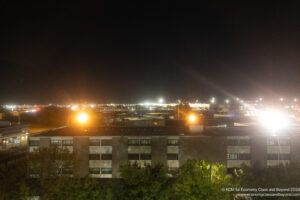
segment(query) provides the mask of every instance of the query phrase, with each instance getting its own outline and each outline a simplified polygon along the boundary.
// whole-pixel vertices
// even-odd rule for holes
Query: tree
[[[300,184],[300,163],[295,162],[288,165],[282,165],[266,167],[261,167],[255,164],[252,166],[248,166],[244,165],[241,169],[239,175],[234,178],[239,180],[241,186],[245,188],[298,188]],[[276,197],[277,200],[284,199],[300,199],[295,197]],[[271,199],[268,197],[253,197],[254,200],[257,199],[263,200],[264,199]],[[270,193],[275,193],[271,191]]]
[[[176,194],[180,200],[212,200],[221,199],[223,200],[230,199],[230,193],[222,191],[222,188],[233,187],[233,181],[230,176],[226,175],[226,167],[217,163],[213,164],[207,161],[201,160],[200,161],[194,160],[189,160],[174,174],[175,180],[174,186]]]
[[[72,176],[75,169],[77,165],[75,161],[75,154],[69,152],[68,149],[55,146],[51,146],[50,148],[38,148],[33,152],[29,153],[27,157],[28,172],[28,176],[32,181],[28,181],[26,186],[28,186],[30,190],[24,190],[30,195],[37,195],[44,199],[56,199],[52,197],[60,190],[58,186],[66,184],[70,180],[70,176]]]
[[[140,200],[163,200],[174,199],[173,196],[172,188],[171,188],[173,180],[167,175],[167,169],[161,164],[157,164],[153,166],[147,164],[144,168],[136,163],[133,164],[128,164],[121,166],[120,170],[121,172],[121,176],[123,180],[123,198],[127,200],[133,200],[131,199]]]

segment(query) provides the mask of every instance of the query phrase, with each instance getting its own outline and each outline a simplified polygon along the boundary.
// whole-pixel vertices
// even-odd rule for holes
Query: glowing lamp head
[[[279,111],[273,110],[267,110],[269,111],[265,111],[260,114],[260,121],[263,126],[267,129],[271,131],[273,131],[273,134],[275,134],[274,132],[278,131],[281,130],[286,129],[290,126],[290,122],[288,116],[287,116],[283,113]]]
[[[84,113],[80,113],[79,115],[78,113],[77,120],[78,122],[82,124],[86,123],[88,120],[88,115]]]
[[[195,123],[197,121],[197,117],[193,114],[192,114],[188,116],[188,121],[191,123]]]

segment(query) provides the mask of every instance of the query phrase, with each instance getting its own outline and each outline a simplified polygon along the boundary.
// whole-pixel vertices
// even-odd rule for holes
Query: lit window
[[[238,154],[236,153],[230,153],[228,154],[227,155],[227,159],[230,160],[238,160]]]
[[[112,174],[112,168],[101,168],[101,174]]]
[[[69,139],[71,140],[63,140],[62,142],[63,146],[73,146],[73,140]]]
[[[151,145],[151,139],[141,139],[140,141],[140,145]]]
[[[61,146],[62,144],[62,140],[52,139],[51,140],[51,145]]]
[[[89,168],[89,173],[92,174],[100,174],[100,168]]]
[[[179,144],[178,140],[179,139],[168,139],[168,146],[178,146],[178,142]]]
[[[129,139],[128,141],[128,145],[131,146],[135,146],[139,145],[139,139]]]
[[[100,146],[100,139],[89,139],[89,146]]]

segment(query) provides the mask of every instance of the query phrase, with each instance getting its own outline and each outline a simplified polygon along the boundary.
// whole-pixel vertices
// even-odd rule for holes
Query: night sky
[[[155,100],[159,97],[174,101],[179,99],[207,101],[211,95],[221,98],[237,96],[244,98],[279,96],[300,97],[300,4],[292,1],[261,0],[257,1],[207,1],[140,1],[128,3],[130,1],[83,1],[77,4],[63,1],[26,1],[2,0],[0,4],[0,103],[69,103],[80,102],[109,103],[140,102],[146,100]]]

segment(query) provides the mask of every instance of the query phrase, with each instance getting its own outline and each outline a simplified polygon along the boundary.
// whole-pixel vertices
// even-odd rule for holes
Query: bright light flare
[[[286,129],[290,126],[290,122],[289,117],[282,112],[281,111],[273,110],[266,110],[268,111],[261,112],[260,115],[260,121],[263,126],[269,130],[273,131],[274,132],[281,130]]]
[[[189,124],[190,123],[194,123],[198,120],[197,119],[196,115],[192,114],[191,113],[188,117]]]
[[[77,117],[77,121],[82,124],[86,123],[88,120],[88,115],[85,113],[79,113]]]

